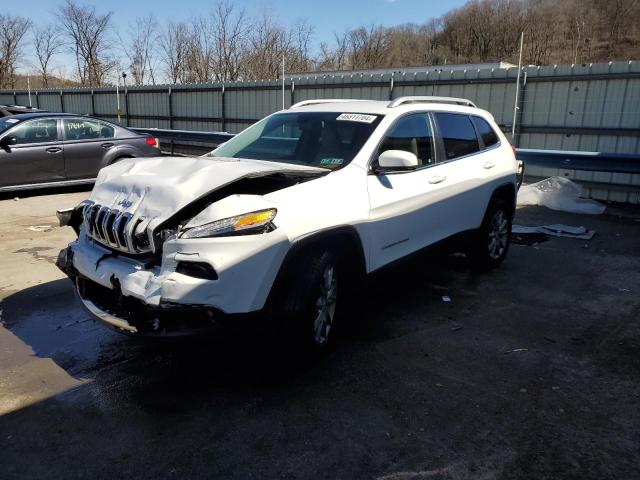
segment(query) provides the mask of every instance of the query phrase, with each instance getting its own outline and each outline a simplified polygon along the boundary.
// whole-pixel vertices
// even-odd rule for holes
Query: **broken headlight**
[[[215,221],[210,223],[190,228],[182,233],[179,237],[185,239],[198,238],[264,233],[272,230],[273,226],[271,222],[276,217],[277,209],[266,209]]]

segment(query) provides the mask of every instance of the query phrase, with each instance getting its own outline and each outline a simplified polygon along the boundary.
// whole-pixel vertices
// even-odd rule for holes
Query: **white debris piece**
[[[552,236],[574,238],[586,240],[591,240],[595,234],[595,230],[589,230],[582,226],[577,227],[560,224],[537,226],[523,226],[514,224],[512,227],[512,233],[517,234],[527,234],[540,233]]]
[[[51,230],[52,228],[51,226],[47,225],[37,225],[33,226],[29,226],[28,230],[36,232],[47,232]]]
[[[533,184],[527,185],[523,185],[519,190],[517,198],[517,206],[536,205],[543,206],[554,210],[584,214],[601,214],[605,211],[606,206],[596,201],[584,198],[584,192],[581,186],[564,177],[554,176]]]

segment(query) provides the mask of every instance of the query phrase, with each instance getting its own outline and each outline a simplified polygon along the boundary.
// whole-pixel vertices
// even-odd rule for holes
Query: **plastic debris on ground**
[[[35,226],[30,226],[28,229],[28,230],[38,232],[47,232],[52,230],[52,227],[48,225],[37,225]]]
[[[549,239],[549,235],[542,233],[531,233],[521,234],[512,232],[511,242],[518,245],[530,246],[534,246],[544,242]]]
[[[583,198],[585,195],[583,187],[564,177],[554,176],[532,184],[524,185],[519,189],[517,199],[517,206],[523,206],[532,205],[543,206],[554,210],[572,213],[587,214],[601,214],[605,211],[606,206],[594,200]]]
[[[591,240],[595,234],[595,230],[589,230],[582,226],[577,227],[561,224],[551,224],[553,225],[533,226],[512,225],[512,233],[518,235],[529,235],[542,234],[551,236],[573,238],[585,240]]]

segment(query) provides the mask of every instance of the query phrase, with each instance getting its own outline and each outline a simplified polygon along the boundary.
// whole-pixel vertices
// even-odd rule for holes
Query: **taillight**
[[[514,156],[517,156],[517,150],[515,146],[511,145]]]
[[[159,142],[157,138],[151,137],[146,137],[145,140],[146,144],[151,146],[158,147],[159,147]]]

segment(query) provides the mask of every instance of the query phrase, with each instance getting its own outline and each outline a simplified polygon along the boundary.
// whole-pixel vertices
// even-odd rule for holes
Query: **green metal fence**
[[[284,96],[285,108],[298,101],[316,98],[349,98],[387,100],[406,95],[430,95],[463,97],[490,111],[504,130],[511,132],[514,106],[518,107],[514,144],[526,148],[623,153],[640,153],[640,62],[630,61],[580,65],[566,65],[523,68],[519,98],[515,100],[517,69],[429,70],[422,72],[369,75],[340,75],[287,77]],[[119,89],[122,124],[131,127],[237,132],[264,116],[282,108],[282,85],[279,80],[222,84],[191,84],[131,87]],[[30,94],[24,90],[0,90],[0,104],[31,105],[53,111],[76,112],[118,121],[116,88],[35,90]]]

